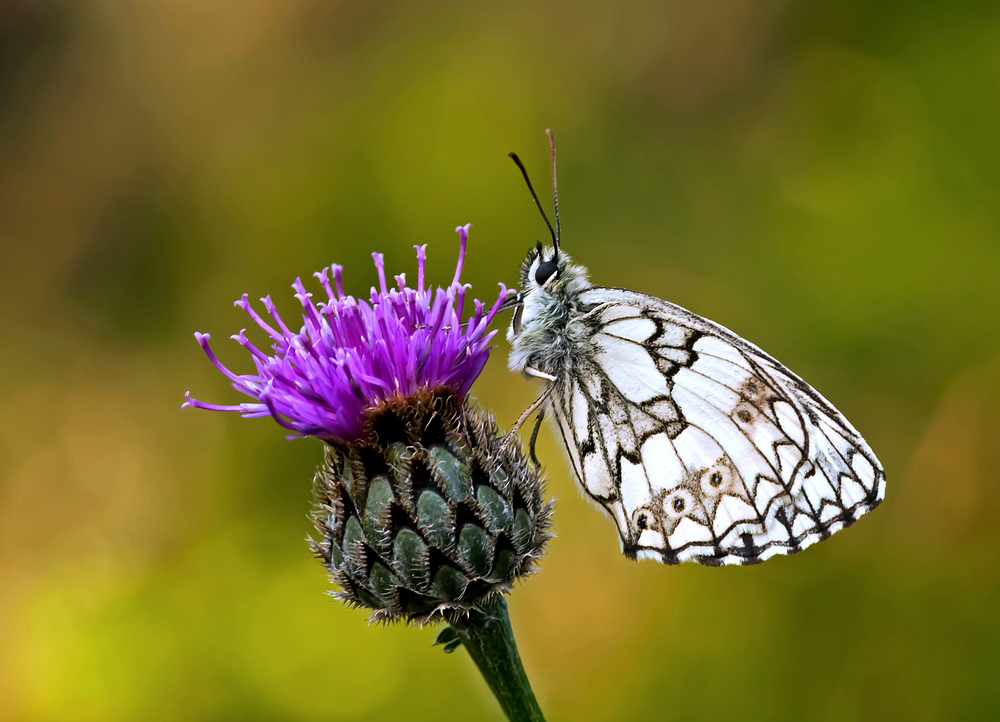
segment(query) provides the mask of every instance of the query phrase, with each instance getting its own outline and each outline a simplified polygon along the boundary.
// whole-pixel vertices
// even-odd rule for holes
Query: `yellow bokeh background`
[[[242,400],[204,358],[191,333],[209,331],[224,362],[245,371],[250,361],[227,337],[248,323],[232,300],[271,294],[286,313],[295,313],[290,282],[333,262],[344,264],[347,290],[363,294],[375,278],[370,252],[384,251],[389,272],[414,271],[413,244],[429,243],[431,278],[450,281],[457,248],[456,225],[473,222],[466,276],[479,298],[493,298],[498,281],[514,284],[523,254],[545,231],[507,151],[517,151],[546,189],[546,127],[558,137],[564,246],[599,284],[628,287],[674,301],[735,330],[790,365],[842,409],[881,456],[889,479],[886,503],[849,530],[799,555],[748,568],[665,567],[623,559],[611,524],[581,499],[550,431],[540,441],[558,532],[540,571],[510,596],[512,619],[529,675],[549,720],[980,720],[1000,712],[1000,415],[1000,6],[989,2],[720,0],[709,2],[366,2],[362,0],[10,0],[0,5],[0,677],[0,720],[497,720],[499,712],[464,651],[448,656],[430,645],[437,630],[374,626],[326,596],[329,584],[306,546],[311,477],[322,453],[318,441],[291,441],[270,421],[179,409],[185,391],[218,404]],[[473,394],[507,426],[533,400],[536,388],[505,369],[506,342],[499,343]]]

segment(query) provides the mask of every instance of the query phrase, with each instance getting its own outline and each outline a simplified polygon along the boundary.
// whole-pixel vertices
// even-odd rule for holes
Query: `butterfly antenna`
[[[559,240],[557,235],[547,217],[542,207],[534,190],[525,167],[519,158],[514,152],[508,154],[514,161],[522,173],[531,194],[549,230],[553,241],[556,254],[558,254],[559,244]]]
[[[551,159],[554,206],[554,210],[556,225],[556,230],[554,238],[554,243],[556,255],[558,255],[561,236],[561,230],[558,203],[558,197],[556,173],[556,150],[554,138],[551,129],[547,129],[546,134],[549,140]]]

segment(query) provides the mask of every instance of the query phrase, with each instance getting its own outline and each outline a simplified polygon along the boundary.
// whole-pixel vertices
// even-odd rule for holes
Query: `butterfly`
[[[530,444],[531,459],[537,464],[534,447],[542,417],[550,414],[582,492],[606,511],[617,526],[623,552],[628,558],[653,559],[669,564],[690,561],[708,565],[753,564],[778,554],[792,554],[841,530],[878,505],[885,495],[885,473],[874,453],[848,420],[814,388],[761,349],[720,325],[666,301],[630,290],[592,286],[585,270],[561,250],[554,138],[547,130],[551,150],[556,229],[549,222],[520,160],[512,153],[552,236],[552,247],[533,247],[520,268],[520,292],[508,302],[514,313],[507,336],[510,343],[509,369],[545,382],[545,390],[517,422],[515,430],[537,411]]]

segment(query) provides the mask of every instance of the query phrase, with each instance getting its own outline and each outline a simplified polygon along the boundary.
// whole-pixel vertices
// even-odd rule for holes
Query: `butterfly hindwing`
[[[884,495],[884,472],[869,447],[842,415],[814,389],[761,350],[722,327],[665,301],[626,290],[592,287],[579,296],[590,332],[584,345],[573,350],[573,371],[559,379],[551,407],[573,469],[586,494],[606,509],[616,522],[626,554],[669,562],[692,561],[713,565],[757,563],[775,554],[795,552],[839,530],[876,506]]]

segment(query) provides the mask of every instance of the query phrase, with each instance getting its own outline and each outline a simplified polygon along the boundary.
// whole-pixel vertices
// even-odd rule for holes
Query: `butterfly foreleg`
[[[523,373],[527,376],[535,378],[539,378],[551,382],[553,382],[557,380],[556,376],[532,367],[526,366],[524,369]]]

